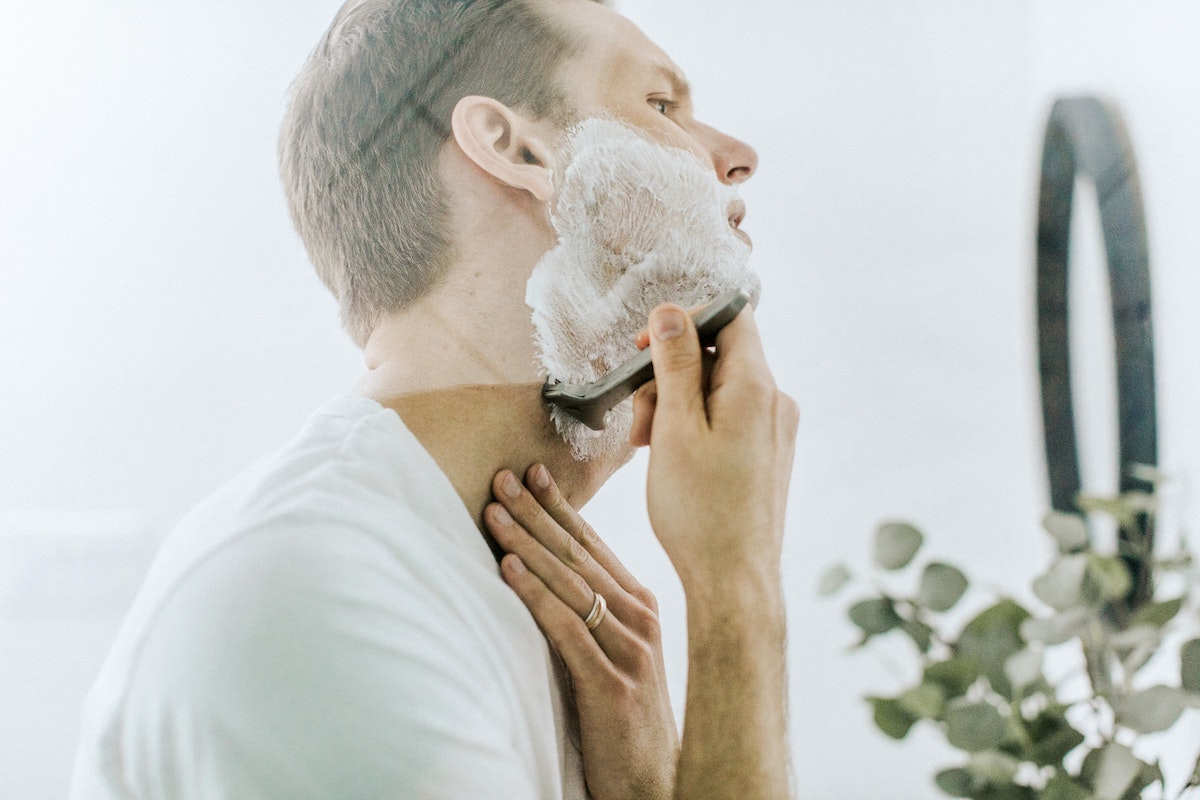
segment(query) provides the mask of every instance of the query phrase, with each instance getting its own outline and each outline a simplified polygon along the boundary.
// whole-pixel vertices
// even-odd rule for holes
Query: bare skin
[[[654,597],[635,580],[561,494],[542,465],[532,466],[522,487],[510,471],[498,472],[492,488],[498,501],[484,513],[488,527],[506,552],[501,572],[528,607],[571,673],[584,728],[585,771],[594,797],[659,798],[785,798],[790,796],[786,724],[785,622],[779,569],[784,519],[798,417],[796,403],[778,391],[763,358],[752,313],[744,313],[719,336],[717,360],[708,379],[693,325],[680,308],[664,307],[652,317],[650,342],[655,362],[657,403],[641,395],[635,431],[644,431],[650,440],[649,509],[653,528],[681,578],[688,602],[689,668],[686,722],[677,764],[671,757],[660,716],[669,718],[670,706],[663,687],[659,625]],[[608,600],[609,613],[592,632],[583,623],[597,592]]]
[[[783,706],[783,615],[778,576],[783,507],[795,431],[795,404],[778,393],[763,360],[751,313],[745,313],[718,339],[719,356],[708,381],[690,319],[679,336],[649,335],[659,386],[638,392],[633,443],[651,446],[649,502],[653,526],[682,579],[688,600],[690,671],[685,729],[679,738],[667,693],[654,597],[627,572],[575,512],[625,460],[625,453],[608,462],[575,462],[553,433],[539,395],[525,285],[535,264],[556,241],[547,210],[553,195],[553,165],[562,131],[486,97],[461,98],[439,163],[454,239],[454,262],[436,290],[378,322],[365,348],[368,371],[356,390],[396,410],[446,474],[472,515],[506,552],[501,572],[525,602],[570,672],[583,740],[585,779],[594,800],[661,798],[786,797],[788,773]],[[582,48],[559,72],[566,97],[580,115],[612,114],[660,141],[696,153],[726,184],[745,182],[758,166],[753,148],[696,120],[686,80],[665,53],[613,9],[585,0],[536,0],[539,8],[573,33]],[[598,590],[610,608],[594,633],[582,623]],[[536,465],[548,465],[558,481],[546,483]],[[743,210],[729,209],[730,225],[739,225]]]

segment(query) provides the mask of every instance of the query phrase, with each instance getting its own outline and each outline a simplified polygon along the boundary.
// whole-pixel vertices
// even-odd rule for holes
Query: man
[[[709,374],[690,318],[674,304],[656,308],[638,345],[651,348],[658,381],[639,392],[622,435],[650,449],[648,508],[656,534],[679,573],[688,599],[689,673],[685,727],[679,737],[666,693],[655,603],[575,512],[629,456],[628,445],[577,448],[578,437],[554,423],[539,393],[554,335],[535,340],[531,313],[549,313],[529,278],[579,233],[564,221],[563,198],[588,161],[572,129],[654,143],[663,158],[704,164],[714,183],[733,188],[756,169],[753,150],[694,119],[684,79],[663,52],[614,11],[591,0],[353,0],[344,7],[297,81],[281,141],[284,180],[298,227],[320,274],[340,300],[346,327],[364,350],[368,371],[354,392],[321,411],[293,443],[207,500],[168,538],[89,699],[73,790],[76,798],[665,798],[786,797],[789,792],[785,729],[784,621],[778,570],[796,407],[773,386],[749,310],[723,330]],[[644,263],[654,260],[615,229],[596,248]],[[741,208],[719,209],[717,239],[736,237]]]

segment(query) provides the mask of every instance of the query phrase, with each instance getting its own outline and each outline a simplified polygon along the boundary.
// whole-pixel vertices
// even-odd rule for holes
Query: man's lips
[[[752,245],[752,241],[746,232],[741,230],[740,225],[744,219],[746,214],[746,204],[740,199],[734,199],[729,205],[727,211],[727,216],[730,227],[734,233],[748,245]]]

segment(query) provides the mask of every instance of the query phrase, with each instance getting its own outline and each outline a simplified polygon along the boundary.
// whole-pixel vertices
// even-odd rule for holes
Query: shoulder
[[[326,524],[262,531],[244,538],[188,576],[159,609],[132,662],[122,714],[126,739],[141,748],[178,747],[176,752],[161,752],[142,766],[158,779],[179,773],[163,766],[186,764],[221,781],[267,780],[271,796],[351,797],[369,786],[362,796],[386,796],[403,786],[415,797],[488,796],[471,783],[489,771],[520,789],[529,778],[517,748],[519,717],[511,706],[505,657],[477,633],[471,605],[452,595],[463,588],[436,556],[414,550],[404,559],[374,536]],[[434,784],[454,788],[452,795],[425,792]],[[304,787],[324,787],[310,796]]]

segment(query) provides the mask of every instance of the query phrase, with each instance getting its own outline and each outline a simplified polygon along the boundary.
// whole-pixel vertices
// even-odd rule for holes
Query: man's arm
[[[706,381],[697,335],[689,316],[676,307],[657,309],[650,328],[657,383],[639,392],[635,404],[634,442],[651,445],[648,499],[652,525],[681,578],[688,604],[689,672],[685,729],[677,763],[673,729],[663,721],[665,694],[655,601],[615,558],[535,466],[515,496],[506,496],[507,473],[498,474],[495,495],[512,515],[499,517],[496,504],[487,515],[489,527],[509,554],[503,562],[504,575],[524,601],[571,671],[579,701],[588,787],[596,798],[672,796],[681,799],[788,798],[790,773],[786,737],[785,623],[779,569],[784,515],[798,415],[795,403],[777,390],[764,359],[752,315],[746,311],[718,337],[718,358]],[[605,596],[611,612],[591,631],[584,623],[599,593]],[[619,777],[655,777],[639,791]]]
[[[778,390],[766,364],[752,313],[744,312],[718,336],[716,360],[706,390],[700,347],[690,317],[677,307],[661,307],[652,314],[650,328],[656,376],[650,442],[648,501],[652,526],[679,575],[687,598],[689,645],[688,693],[681,756],[676,781],[676,798],[788,798],[790,774],[786,734],[785,616],[779,572],[786,502],[799,415],[795,402]],[[638,400],[638,416],[648,415],[647,390]]]

